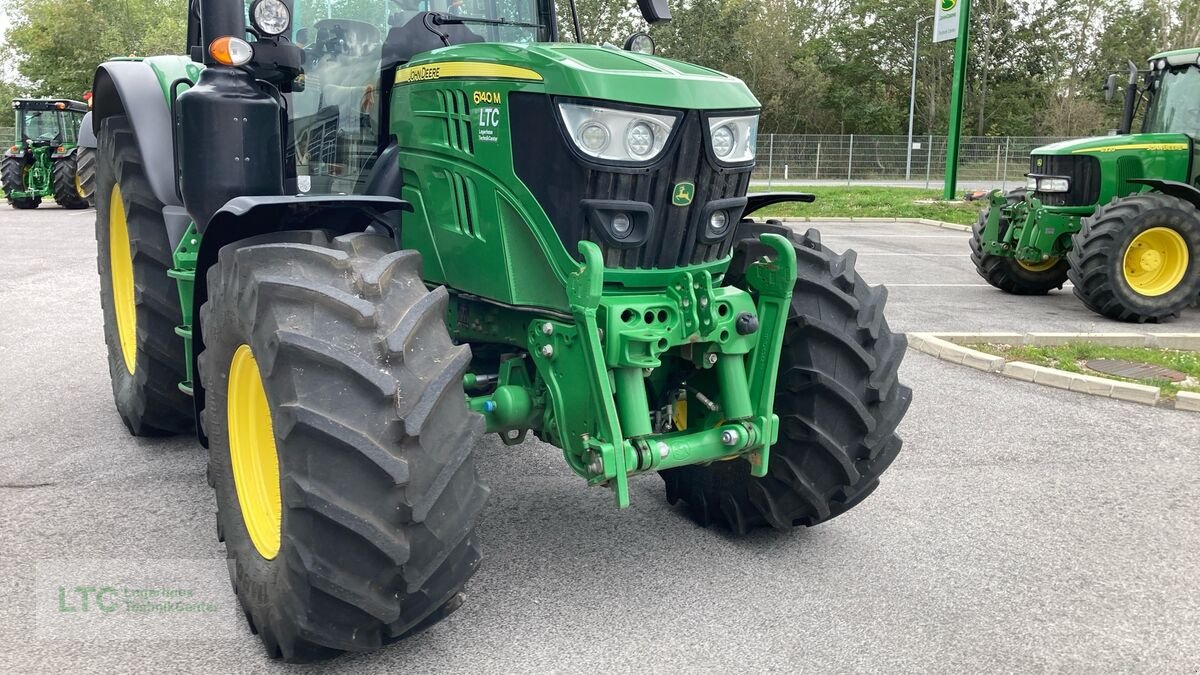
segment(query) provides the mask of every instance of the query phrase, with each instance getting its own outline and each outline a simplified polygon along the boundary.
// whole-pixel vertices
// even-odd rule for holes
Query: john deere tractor
[[[9,203],[16,209],[35,209],[45,197],[51,197],[62,207],[71,209],[86,208],[89,204],[84,183],[92,171],[92,165],[79,163],[78,134],[82,118],[88,109],[85,103],[63,99],[16,99],[11,103],[16,115],[16,142],[5,151],[0,171],[0,180]]]
[[[561,449],[566,469],[626,508],[632,480],[658,473],[670,503],[682,503],[693,520],[733,531],[815,525],[845,513],[869,495],[902,446],[895,432],[912,395],[896,378],[906,343],[884,320],[885,289],[868,286],[855,271],[855,255],[829,251],[817,235],[746,217],[770,203],[811,196],[747,193],[754,162],[759,104],[741,81],[709,69],[653,56],[649,35],[633,35],[626,50],[562,42],[553,0],[358,2],[353,16],[333,16],[326,2],[196,0],[189,10],[189,55],[106,62],[95,73],[93,118],[98,158],[96,234],[105,330],[116,410],[134,436],[195,432],[209,451],[208,478],[216,492],[218,537],[225,542],[233,586],[251,626],[272,656],[300,662],[379,647],[432,625],[462,604],[464,586],[481,561],[476,525],[489,492],[476,473],[476,445],[485,432],[514,447],[531,435]],[[641,12],[651,24],[670,18],[662,0],[641,0]]]
[[[1152,323],[1175,317],[1200,298],[1200,167],[1196,140],[1200,135],[1200,52],[1199,48],[1160,53],[1150,58],[1150,70],[1140,71],[1131,63],[1121,125],[1115,136],[1080,139],[1042,147],[1032,153],[1027,189],[1004,195],[994,191],[989,210],[980,216],[971,241],[972,258],[980,275],[995,287],[1014,294],[1039,295],[1062,287],[1069,278],[1079,299],[1093,311],[1115,320]],[[1119,83],[1114,74],[1106,87],[1110,98],[1115,96]],[[1135,117],[1142,113],[1140,133],[1132,133]]]

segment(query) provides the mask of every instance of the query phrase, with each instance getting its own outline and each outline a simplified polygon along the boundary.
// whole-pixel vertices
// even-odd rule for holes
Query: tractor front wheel
[[[78,150],[54,160],[52,175],[52,185],[55,202],[64,209],[80,209],[89,207],[89,203],[83,187],[79,179],[78,168]]]
[[[296,662],[320,660],[342,652],[371,650],[432,625],[462,604],[462,589],[481,561],[474,527],[489,491],[478,481],[473,448],[485,429],[482,417],[467,410],[462,381],[471,358],[470,347],[452,343],[444,322],[449,297],[444,287],[429,292],[421,279],[419,253],[395,250],[391,238],[359,233],[330,239],[321,230],[265,234],[226,246],[208,273],[208,300],[200,311],[204,348],[198,359],[205,390],[205,418],[210,447],[209,474],[216,492],[218,533],[224,539],[233,587],[252,630],[258,634],[271,657]]]
[[[182,338],[175,334],[175,327],[183,322],[176,282],[166,274],[172,265],[172,252],[162,214],[162,206],[151,190],[135,137],[124,115],[105,118],[98,139],[96,232],[101,299],[111,381],[118,414],[134,436],[163,435],[192,430],[194,414],[191,399],[179,389],[179,384],[187,379]]]
[[[979,275],[991,285],[1003,291],[1017,295],[1044,295],[1053,290],[1061,289],[1067,280],[1069,265],[1065,259],[1054,257],[1042,263],[1028,263],[1012,257],[992,255],[984,251],[982,237],[988,218],[988,212],[984,211],[973,227],[970,243],[971,258]]]
[[[80,194],[86,199],[89,205],[95,206],[96,160],[96,151],[92,148],[78,147],[77,152],[77,172],[76,177]]]
[[[16,198],[11,195],[16,191],[25,191],[25,180],[26,166],[23,157],[5,157],[0,168],[0,181],[9,203],[14,209],[34,209],[40,204],[40,198],[34,197],[24,197]]]
[[[1200,210],[1185,200],[1161,193],[1145,193],[1116,200],[1101,208],[1090,218],[1084,219],[1082,230],[1075,235],[1069,259],[1071,266],[1070,272],[1076,295],[1087,307],[1108,318],[1136,323],[1157,322],[1177,316],[1200,297]]]
[[[880,476],[896,457],[903,444],[895,432],[911,401],[911,390],[898,382],[898,370],[906,348],[905,337],[891,333],[884,316],[887,293],[884,287],[869,287],[854,270],[855,253],[835,254],[823,246],[815,229],[801,236],[786,228],[769,224],[742,224],[728,277],[734,286],[742,286],[747,264],[771,253],[758,239],[765,232],[780,234],[792,240],[798,258],[798,274],[784,338],[774,405],[781,424],[779,441],[771,449],[769,474],[755,479],[746,459],[662,471],[669,502],[686,501],[692,518],[700,524],[721,523],[740,535],[762,525],[785,529],[798,525],[812,526],[838,516],[861,502],[877,487]]]

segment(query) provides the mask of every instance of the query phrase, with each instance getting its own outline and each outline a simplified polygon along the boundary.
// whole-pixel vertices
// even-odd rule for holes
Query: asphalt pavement
[[[1200,416],[1060,391],[1004,379],[910,353],[901,373],[915,400],[901,429],[906,447],[873,496],[848,514],[815,529],[737,537],[697,527],[664,500],[661,481],[652,475],[633,480],[631,509],[617,511],[607,491],[583,487],[554,448],[533,441],[512,449],[489,437],[478,446],[480,471],[493,490],[480,530],[486,556],[460,612],[418,637],[374,653],[345,657],[310,670],[356,672],[964,672],[969,671],[1200,672],[1200,515]],[[0,205],[0,598],[0,672],[263,672],[289,670],[264,658],[259,642],[246,627],[218,570],[224,549],[215,537],[213,496],[204,479],[205,452],[190,438],[129,438],[113,409],[101,329],[92,214],[47,208],[21,213]],[[890,323],[898,330],[1126,331],[1130,328],[1092,315],[1067,290],[1042,298],[1010,298],[984,285],[971,268],[964,234],[917,225],[848,223],[823,226],[825,244],[858,249],[859,270],[872,282],[890,285]],[[80,577],[98,586],[140,571],[144,586],[173,567],[220,609],[180,625],[172,616],[129,618],[84,610],[78,603]],[[1181,321],[1139,330],[1200,331],[1200,310]]]

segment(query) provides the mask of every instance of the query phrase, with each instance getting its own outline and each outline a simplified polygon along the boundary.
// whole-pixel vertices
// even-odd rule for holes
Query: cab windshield
[[[381,136],[379,85],[384,45],[392,31],[398,36],[425,23],[454,24],[481,42],[529,43],[551,39],[551,27],[544,25],[546,0],[295,0],[293,13],[292,40],[305,51],[302,89],[289,95],[292,135],[289,154],[296,168],[297,190],[314,193],[360,192],[375,158]]]
[[[1200,68],[1191,66],[1186,68],[1168,70],[1151,84],[1152,103],[1147,112],[1143,129],[1147,133],[1185,133],[1200,138]]]

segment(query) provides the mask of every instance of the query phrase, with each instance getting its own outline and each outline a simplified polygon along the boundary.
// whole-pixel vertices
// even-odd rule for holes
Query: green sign
[[[676,206],[688,206],[693,202],[695,187],[693,183],[689,182],[681,182],[675,186],[672,197],[672,204]]]

